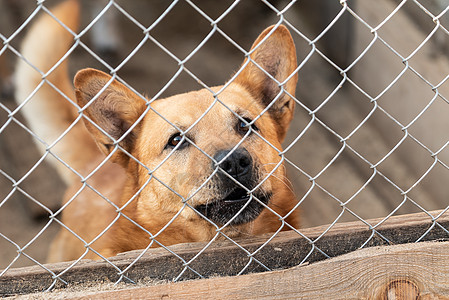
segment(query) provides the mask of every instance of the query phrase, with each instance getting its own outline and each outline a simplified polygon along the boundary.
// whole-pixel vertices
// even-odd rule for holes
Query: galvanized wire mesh
[[[446,239],[449,231],[437,221],[449,207],[447,202],[449,171],[448,98],[449,59],[448,2],[435,0],[421,1],[312,1],[303,3],[295,1],[236,1],[212,5],[201,1],[173,1],[169,3],[131,3],[111,0],[84,6],[82,28],[76,33],[60,22],[73,36],[74,44],[66,54],[46,73],[34,66],[19,50],[20,41],[29,26],[41,14],[53,15],[46,0],[24,6],[19,26],[6,26],[0,32],[2,43],[0,57],[26,61],[42,79],[31,94],[14,104],[5,97],[0,103],[1,119],[0,130],[3,146],[0,168],[1,180],[0,213],[9,214],[20,206],[23,214],[43,214],[44,218],[29,221],[26,225],[0,221],[0,237],[5,258],[2,262],[0,277],[16,266],[37,265],[49,272],[54,280],[49,290],[59,281],[65,283],[64,274],[94,249],[89,247],[122,216],[149,234],[150,244],[125,268],[119,268],[105,256],[98,255],[116,269],[121,281],[125,279],[128,271],[151,247],[160,246],[180,260],[184,268],[174,280],[179,280],[187,270],[203,277],[191,264],[219,238],[229,240],[247,254],[248,262],[240,274],[255,264],[267,270],[271,269],[254,256],[261,250],[249,251],[223,231],[233,219],[220,226],[208,220],[215,228],[216,234],[195,257],[186,259],[159,241],[158,236],[187,208],[197,211],[190,203],[192,198],[205,187],[214,175],[222,170],[219,165],[186,199],[155,174],[169,157],[150,169],[119,144],[125,137],[113,139],[113,150],[87,174],[83,174],[59,157],[53,149],[83,118],[108,136],[106,131],[93,122],[69,95],[65,95],[48,77],[66,59],[72,61],[71,73],[79,68],[93,65],[103,70],[141,97],[148,105],[143,117],[152,111],[179,131],[183,142],[190,144],[216,164],[213,157],[188,137],[188,133],[217,105],[227,106],[219,97],[232,81],[217,90],[211,87],[225,82],[243,59],[250,56],[250,44],[265,27],[271,24],[287,26],[297,46],[298,67],[284,82],[280,82],[267,73],[281,88],[273,103],[285,93],[284,84],[295,74],[299,75],[297,94],[292,96],[297,105],[296,114],[282,150],[270,145],[279,155],[274,168],[260,184],[267,180],[284,161],[297,197],[303,227],[329,224],[318,238],[310,238],[284,221],[284,217],[278,215],[283,227],[288,227],[307,240],[311,247],[301,263],[305,263],[316,252],[329,257],[316,243],[338,223],[349,221],[361,221],[373,234],[358,247],[364,248],[375,235],[388,243],[396,242],[379,233],[376,229],[394,215],[424,211],[433,223],[416,241],[423,240],[433,228],[439,228]],[[44,84],[50,85],[67,101],[76,107],[79,114],[75,121],[54,140],[46,140],[35,132],[19,114]],[[119,207],[88,181],[119,151],[124,152],[148,172],[149,178],[124,207]],[[183,206],[159,232],[150,232],[122,212],[151,181],[156,181],[179,196]],[[117,212],[116,219],[94,240],[84,240],[59,219],[60,215],[85,190],[92,190]],[[186,129],[178,127],[152,107],[152,103],[172,93],[201,88],[208,90],[213,97],[208,109]],[[54,273],[45,264],[45,254],[33,249],[42,249],[61,227],[78,237],[86,250],[65,272]],[[61,208],[47,201],[47,197],[61,181],[45,190],[36,190],[28,183],[59,180],[57,175],[42,169],[51,159],[77,177],[81,185]],[[5,145],[18,131],[29,141],[33,140],[42,151],[33,161],[9,160]],[[232,149],[236,149],[252,134],[269,143],[263,135],[251,128]],[[3,0],[4,14],[13,13],[13,7]],[[95,45],[100,36],[104,38],[118,42]],[[19,231],[35,226],[30,238]],[[228,106],[227,109],[243,122],[248,122]],[[118,56],[111,60],[108,51],[118,51]],[[257,201],[276,214],[252,194],[250,201]],[[21,172],[15,172],[16,164],[22,164]],[[263,246],[277,236],[275,231]],[[437,209],[443,209],[437,215],[431,212]],[[17,225],[19,233],[9,229]],[[7,71],[3,83],[9,82]],[[373,224],[371,218],[382,218]],[[145,99],[142,90],[151,96]],[[2,62],[5,69],[10,63]]]

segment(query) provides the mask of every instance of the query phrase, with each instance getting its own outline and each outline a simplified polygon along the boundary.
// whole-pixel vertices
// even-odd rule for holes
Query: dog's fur
[[[49,150],[77,172],[53,159],[56,167],[69,186],[65,198],[61,221],[70,229],[62,228],[51,246],[49,262],[75,259],[86,253],[86,257],[97,257],[95,252],[107,257],[125,251],[153,246],[210,240],[217,235],[217,228],[230,237],[258,234],[290,229],[279,219],[281,215],[291,227],[299,227],[297,203],[285,176],[285,169],[278,153],[294,112],[294,100],[287,94],[294,95],[297,82],[295,46],[288,30],[283,26],[267,28],[257,39],[251,50],[251,59],[280,82],[292,76],[284,86],[286,91],[275,102],[271,103],[282,89],[252,62],[245,59],[242,72],[221,92],[222,87],[211,88],[221,101],[212,106],[214,95],[207,89],[187,93],[148,103],[125,86],[101,71],[90,69],[79,70],[74,79],[75,94],[68,78],[66,60],[46,78],[82,108],[81,118],[75,106],[45,83],[22,109],[33,131],[50,145],[70,126],[70,131]],[[45,14],[34,24],[24,40],[22,54],[40,70],[47,71],[65,54],[74,37]],[[41,81],[41,76],[24,62],[20,62],[17,69],[17,100],[24,101]],[[79,6],[77,0],[67,0],[52,11],[65,24],[75,31],[78,23]],[[170,122],[182,130],[190,128],[181,142],[177,135],[179,131]],[[87,251],[80,239],[89,244],[107,228],[105,232],[89,246],[95,251]],[[246,196],[247,190],[252,190],[252,196]],[[152,242],[150,233],[157,242]],[[269,106],[268,110],[258,117]]]

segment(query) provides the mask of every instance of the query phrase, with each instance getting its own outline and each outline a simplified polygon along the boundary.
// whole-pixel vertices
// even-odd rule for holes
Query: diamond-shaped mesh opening
[[[431,88],[418,77],[410,70],[406,70],[391,88],[390,88],[379,98],[378,103],[382,108],[388,109],[388,113],[397,121],[405,126],[409,125],[426,107],[435,95]],[[392,96],[397,98],[397,101],[403,109],[399,113],[399,109],[388,100]],[[414,91],[407,88],[408,84],[412,84],[417,87],[420,92],[419,97]],[[407,97],[396,97],[402,95],[409,96]]]
[[[366,93],[373,98],[380,96],[389,88],[391,84],[401,77],[405,67],[400,58],[395,54],[377,38],[364,54],[362,57],[352,69],[353,73],[350,75],[351,81]],[[378,69],[384,69],[388,66],[389,71],[379,79],[383,81],[377,86],[373,87],[364,79],[366,78],[380,75],[379,74]],[[365,38],[369,39],[371,41],[373,39],[372,34],[368,35],[361,35]],[[359,72],[363,77],[358,76]],[[371,73],[367,72],[367,68]]]
[[[448,113],[447,103],[435,94],[429,101],[425,108],[417,115],[416,120],[410,125],[409,130],[410,134],[412,135],[428,148],[431,152],[435,153],[440,149],[447,143],[448,139],[448,133],[437,126],[433,125],[434,120],[439,117],[440,113],[442,115]],[[434,128],[432,135],[428,135],[422,131],[422,127],[430,127]]]
[[[348,143],[352,148],[369,162],[375,164],[383,159],[396,146],[399,141],[403,138],[404,134],[399,126],[380,110],[376,108],[374,103],[370,103],[374,110],[369,119],[352,135],[348,141]],[[387,139],[381,132],[372,133],[372,128],[378,128],[380,124],[386,124],[390,129]],[[376,143],[380,139],[384,141],[381,143]],[[362,97],[361,101],[365,101]]]

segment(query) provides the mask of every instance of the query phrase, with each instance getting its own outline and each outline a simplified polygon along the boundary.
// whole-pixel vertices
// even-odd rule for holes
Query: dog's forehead
[[[230,119],[234,113],[253,118],[262,112],[263,109],[258,102],[253,101],[249,93],[243,88],[235,84],[231,84],[225,88],[221,87],[214,87],[210,90],[206,89],[177,95],[164,99],[156,101],[152,104],[153,109],[158,113],[151,115],[151,122],[173,123],[176,125],[189,126],[198,121],[203,122]],[[228,126],[227,123],[222,125]]]

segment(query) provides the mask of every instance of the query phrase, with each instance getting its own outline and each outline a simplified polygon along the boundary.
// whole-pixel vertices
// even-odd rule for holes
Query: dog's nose
[[[244,179],[245,176],[249,174],[252,168],[252,159],[250,153],[246,149],[242,148],[238,148],[231,152],[231,150],[222,150],[217,153],[214,157],[215,161],[219,164],[220,168],[233,177],[237,179]],[[217,165],[215,163],[215,168]]]

